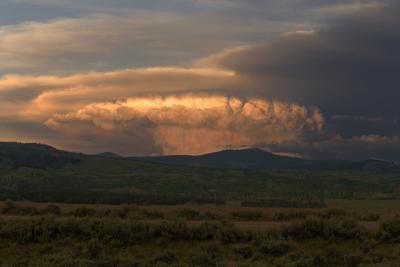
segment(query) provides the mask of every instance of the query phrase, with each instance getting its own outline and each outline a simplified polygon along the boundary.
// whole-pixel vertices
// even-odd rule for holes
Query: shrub
[[[355,254],[348,254],[350,255],[346,255],[344,259],[345,266],[350,267],[356,267],[360,266],[363,262],[363,257],[361,255]]]
[[[307,211],[298,211],[292,210],[288,212],[278,212],[274,213],[273,217],[271,218],[275,221],[289,221],[294,220],[305,219],[309,216],[315,214]]]
[[[208,211],[204,213],[202,217],[205,219],[210,220],[220,220],[224,219],[224,216],[221,214],[214,212]]]
[[[114,217],[124,218],[128,217],[128,216],[132,210],[129,206],[123,206],[122,208],[114,209],[112,213]]]
[[[242,202],[242,206],[245,207],[257,207],[278,208],[322,208],[326,207],[326,205],[324,201],[319,199],[256,199],[258,200],[244,201]]]
[[[282,228],[282,232],[283,236],[289,238],[293,238],[299,240],[311,239],[317,237],[321,237],[325,236],[325,225],[324,221],[315,219],[306,219],[308,220],[293,222],[288,225],[284,225]]]
[[[178,217],[183,218],[187,220],[197,220],[201,219],[200,213],[198,211],[191,209],[183,209],[179,211],[178,212]]]
[[[234,220],[240,220],[257,221],[264,219],[262,218],[264,217],[262,212],[258,211],[234,211],[236,212],[231,212],[231,218]]]
[[[1,210],[2,214],[10,214],[15,213],[15,212],[17,208],[17,206],[14,202],[10,201],[6,201],[4,205]]]
[[[331,209],[327,209],[322,212],[321,217],[329,219],[334,219],[343,218],[347,216],[348,216],[348,214],[345,210],[333,208],[329,208]]]
[[[96,239],[91,239],[87,244],[85,251],[86,256],[90,259],[98,259],[100,256],[102,252],[102,244]]]
[[[241,259],[247,259],[251,258],[254,254],[253,247],[248,245],[244,245],[246,246],[239,246],[234,248],[234,252],[235,254],[240,256]]]
[[[212,243],[214,244],[209,244],[201,247],[199,248],[200,254],[197,255],[193,257],[191,266],[212,267],[218,267],[220,266],[221,256],[220,257],[221,251],[221,245],[217,243]]]
[[[381,239],[390,241],[399,242],[400,242],[400,219],[394,219],[384,222],[380,225],[380,229],[379,234],[381,238]]]
[[[355,218],[359,220],[360,221],[375,222],[380,220],[380,215],[378,214],[372,213],[369,213],[365,214],[355,214]]]
[[[97,213],[98,212],[94,209],[86,207],[79,207],[73,211],[73,215],[76,217],[92,217],[96,215]]]
[[[167,251],[155,256],[154,260],[153,261],[154,264],[160,263],[164,263],[169,265],[174,263],[178,261],[178,258],[171,252]]]
[[[37,208],[28,206],[20,206],[11,201],[7,201],[4,206],[3,205],[2,212],[3,214],[12,215],[27,215],[32,216],[30,215],[35,215],[39,214],[39,210],[38,212]]]
[[[47,205],[45,208],[44,208],[40,210],[41,215],[42,214],[46,214],[59,215],[61,214],[61,208],[59,206],[52,204]]]
[[[260,245],[259,250],[263,255],[277,257],[282,256],[288,253],[292,248],[292,244],[287,241],[279,240],[269,240],[265,241]]]
[[[331,222],[327,224],[327,225],[332,236],[336,238],[347,240],[353,240],[351,239],[361,240],[368,236],[368,231],[357,222],[353,220],[342,220],[344,221],[336,222]]]
[[[218,229],[216,233],[216,239],[223,243],[234,243],[242,241],[248,241],[252,239],[252,236],[250,232],[246,232],[237,228],[234,224],[226,222],[222,222],[218,227],[217,229]]]
[[[191,235],[191,234],[188,227],[184,222],[180,221],[173,221],[171,222],[163,222],[161,225],[155,226],[154,233],[156,237],[162,237],[171,240],[186,240],[190,239]]]
[[[193,234],[193,239],[201,241],[204,240],[214,240],[219,230],[219,226],[218,225],[214,223],[205,222],[200,225],[201,226],[196,227],[192,230]]]
[[[142,212],[143,216],[147,219],[164,219],[165,216],[163,212],[158,211],[142,210]]]
[[[293,238],[297,240],[303,240],[316,238],[331,239],[329,238],[347,239],[345,240],[354,239],[360,239],[366,235],[367,231],[354,221],[334,221],[319,219],[306,219],[306,220],[294,222],[288,225],[284,225],[282,228],[282,236],[289,238]]]
[[[327,247],[323,247],[321,251],[317,251],[316,256],[315,254],[312,258],[312,266],[343,266],[343,256],[338,249],[339,248],[335,245],[328,245]]]

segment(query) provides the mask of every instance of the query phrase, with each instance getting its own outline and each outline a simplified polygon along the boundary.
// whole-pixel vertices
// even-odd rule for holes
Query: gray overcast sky
[[[226,0],[125,0],[105,1],[101,0],[3,0],[0,4],[0,46],[4,51],[0,53],[1,65],[1,73],[31,73],[62,72],[66,73],[95,70],[110,70],[119,68],[142,67],[168,65],[184,65],[193,60],[235,46],[269,41],[284,32],[315,29],[335,23],[341,17],[368,8],[386,5],[390,1],[314,0],[252,0],[246,1]],[[26,46],[20,50],[29,50],[29,54],[23,51],[7,51],[21,48],[4,48],[6,40],[18,47],[17,37],[21,42],[26,41]],[[67,44],[63,42],[81,42],[94,47],[92,51],[85,50],[84,56],[73,44]],[[47,55],[44,51],[36,53],[32,47],[42,45],[49,50]],[[35,60],[35,69],[25,61]],[[62,56],[58,61],[49,56]]]

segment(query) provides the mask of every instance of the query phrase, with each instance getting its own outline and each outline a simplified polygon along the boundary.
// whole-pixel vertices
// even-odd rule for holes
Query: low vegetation
[[[283,209],[230,207],[225,205],[204,206],[200,205],[180,206],[147,206],[125,205],[120,206],[19,203],[9,201],[1,204],[0,227],[0,263],[4,266],[395,266],[400,259],[400,219],[394,214],[388,214],[382,211],[371,216],[369,211],[359,210],[346,210],[334,208],[314,209]]]

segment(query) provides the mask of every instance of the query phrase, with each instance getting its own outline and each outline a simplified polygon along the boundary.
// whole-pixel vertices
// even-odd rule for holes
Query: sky
[[[0,5],[0,141],[36,142],[49,144],[61,149],[90,153],[111,152],[134,156],[187,154],[196,155],[220,150],[256,147],[276,153],[314,159],[343,159],[358,160],[372,158],[400,161],[400,67],[400,4],[393,0],[116,0],[1,0]]]

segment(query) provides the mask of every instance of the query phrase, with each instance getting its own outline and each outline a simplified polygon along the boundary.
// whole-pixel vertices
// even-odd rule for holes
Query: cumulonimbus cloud
[[[241,46],[205,58],[185,67],[178,66],[85,73],[74,75],[8,75],[0,78],[0,117],[3,121],[25,123],[31,128],[31,124],[47,125],[59,139],[52,143],[68,149],[90,151],[110,150],[127,154],[197,154],[223,148],[260,145],[274,152],[296,154],[317,158],[357,158],[377,155],[383,158],[393,158],[394,151],[400,147],[398,135],[400,129],[398,101],[400,97],[398,88],[399,45],[400,8],[369,8],[337,23],[332,27],[320,30],[292,32],[281,36],[273,42]],[[9,45],[0,52],[0,56],[20,57],[32,63],[35,56],[40,54],[14,50],[13,45]],[[63,21],[56,21],[47,25],[21,25],[21,39],[16,43],[21,44],[26,36],[26,29],[30,27],[51,27]],[[6,31],[2,37],[19,38],[18,32]],[[81,42],[82,47],[73,48],[72,52],[79,48],[83,51],[91,46]],[[59,51],[48,50],[56,55]],[[65,144],[74,142],[74,147]],[[38,40],[28,38],[32,43]],[[66,21],[75,25],[76,21]],[[37,141],[48,141],[43,138]]]
[[[153,140],[153,148],[160,148],[162,154],[197,154],[209,152],[229,147],[253,146],[258,143],[277,144],[290,141],[303,139],[311,134],[320,133],[324,127],[324,117],[316,107],[306,107],[290,103],[269,101],[254,98],[248,100],[232,97],[213,95],[192,95],[133,98],[123,101],[91,104],[75,112],[55,115],[46,122],[47,126],[64,134],[78,137],[83,133],[96,133],[97,142],[103,142],[110,134],[140,138],[136,133],[145,133],[141,137],[148,141]],[[136,145],[141,142],[136,139],[133,143]],[[135,150],[143,151],[139,146]],[[129,147],[129,141],[124,146]],[[136,148],[130,147],[130,152]],[[160,151],[152,151],[156,153]]]
[[[131,69],[106,72],[96,72],[66,76],[41,76],[19,75],[8,75],[0,79],[0,117],[11,117],[28,121],[34,121],[43,122],[55,113],[66,112],[77,110],[91,103],[130,98],[139,95],[166,95],[176,93],[216,90],[218,88],[228,88],[236,82],[235,72],[216,69],[168,67],[164,68]]]

